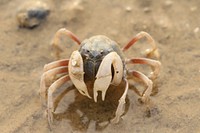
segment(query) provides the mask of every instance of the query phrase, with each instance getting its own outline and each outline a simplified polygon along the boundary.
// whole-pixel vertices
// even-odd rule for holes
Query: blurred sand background
[[[200,71],[200,18],[199,14],[200,10],[200,1],[194,0],[184,0],[180,1],[170,0],[157,1],[149,0],[116,0],[111,2],[107,0],[47,0],[43,1],[48,5],[50,12],[46,19],[37,27],[33,29],[19,28],[16,19],[17,10],[27,0],[0,0],[0,74],[0,133],[46,133],[50,132],[61,133],[93,133],[97,132],[110,133],[161,133],[196,133],[200,132]],[[84,109],[84,103],[79,101],[73,90],[66,95],[65,106],[69,111],[61,116],[67,115],[56,120],[55,121],[51,132],[44,114],[45,108],[41,106],[40,99],[38,95],[39,83],[44,65],[55,60],[55,58],[51,56],[50,43],[54,34],[58,29],[63,27],[67,28],[77,35],[82,40],[91,36],[100,34],[105,35],[119,43],[121,47],[127,43],[134,35],[141,31],[145,31],[152,35],[156,42],[161,56],[160,60],[162,64],[161,74],[156,82],[157,84],[158,93],[151,98],[157,108],[155,113],[150,118],[145,115],[144,107],[137,102],[138,97],[133,91],[129,91],[128,97],[129,103],[127,111],[123,117],[119,124],[115,125],[104,122],[99,124],[96,117],[106,117],[105,113],[95,113],[96,108],[90,107]],[[147,46],[144,41],[139,42],[126,53],[126,57],[135,57],[140,56],[141,46]],[[72,51],[79,47],[65,37],[63,41],[67,49],[62,57],[68,59]],[[78,117],[78,114],[83,116]]]

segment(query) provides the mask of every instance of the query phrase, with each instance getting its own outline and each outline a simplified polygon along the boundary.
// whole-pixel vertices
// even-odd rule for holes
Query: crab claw
[[[86,96],[90,98],[91,98],[91,97],[88,92],[86,85],[84,81],[84,76],[83,65],[83,61],[81,56],[79,52],[78,51],[74,51],[71,56],[69,62],[68,69],[70,78],[73,83],[78,90],[81,94]]]
[[[98,91],[101,91],[102,93],[102,99],[104,102],[105,98],[106,92],[108,88],[111,83],[112,77],[112,72],[111,67],[113,64],[114,70],[114,75],[112,83],[115,85],[117,85],[121,82],[123,75],[123,64],[121,59],[119,55],[115,52],[110,52],[112,53],[107,54],[102,61],[100,65],[97,73],[95,82],[94,83],[94,101],[97,102]]]

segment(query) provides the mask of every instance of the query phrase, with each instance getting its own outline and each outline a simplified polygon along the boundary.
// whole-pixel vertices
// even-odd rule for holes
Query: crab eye
[[[91,52],[87,49],[84,49],[84,52],[88,54],[89,53]]]

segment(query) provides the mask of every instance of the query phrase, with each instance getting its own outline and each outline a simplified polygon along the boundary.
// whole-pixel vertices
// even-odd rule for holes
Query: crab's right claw
[[[108,88],[111,83],[115,85],[117,85],[121,83],[123,75],[123,64],[121,59],[119,55],[115,52],[110,52],[112,53],[107,54],[102,61],[99,67],[96,77],[97,78],[94,83],[94,101],[97,102],[98,91],[101,91],[102,93],[102,100],[104,101],[106,93],[106,92]],[[113,81],[112,78],[112,72],[111,68],[113,64],[114,70],[114,74]],[[112,80],[112,82],[110,81]]]
[[[83,61],[81,56],[79,52],[78,51],[74,51],[71,56],[69,61],[68,70],[70,78],[73,83],[78,90],[81,94],[86,96],[90,98],[91,98],[91,97],[88,92],[87,87],[84,81],[84,76],[83,65]]]

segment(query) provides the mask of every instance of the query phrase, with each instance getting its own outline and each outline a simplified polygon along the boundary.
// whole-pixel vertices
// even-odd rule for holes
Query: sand
[[[200,132],[200,103],[200,32],[200,19],[199,15],[200,9],[200,2],[195,0],[187,1],[188,0],[179,1],[169,0],[161,1],[145,0],[141,1],[137,0],[127,0],[123,1],[117,0],[110,2],[106,0],[99,1],[87,0],[71,0],[67,1],[63,0],[58,1],[50,0],[43,1],[48,4],[50,10],[50,14],[38,27],[31,29],[23,28],[19,28],[16,19],[16,14],[18,9],[26,0],[0,0],[0,11],[0,67],[0,133],[46,133],[50,132],[63,133],[94,133],[98,132],[109,133],[161,133],[196,133]],[[40,81],[40,77],[43,71],[43,66],[46,64],[56,60],[51,54],[50,43],[56,31],[63,27],[69,29],[78,36],[81,40],[96,35],[105,35],[118,43],[122,47],[135,35],[141,31],[145,31],[152,35],[159,49],[162,66],[160,75],[154,84],[158,91],[151,99],[154,105],[150,118],[145,110],[146,107],[138,102],[138,95],[130,89],[127,98],[126,111],[121,121],[117,124],[112,124],[108,122],[114,112],[112,106],[106,103],[96,104],[91,100],[85,99],[78,94],[77,95],[74,86],[65,96],[63,104],[59,106],[61,110],[65,107],[65,113],[58,114],[53,124],[52,130],[50,130],[45,114],[45,106],[42,106],[38,93]],[[144,39],[135,45],[125,53],[126,57],[143,57],[142,52],[144,46],[149,46]],[[73,51],[78,49],[78,45],[66,37],[63,37],[62,46],[66,48],[61,58],[68,58]],[[139,64],[135,69],[141,69]],[[138,84],[135,88],[140,87]]]

